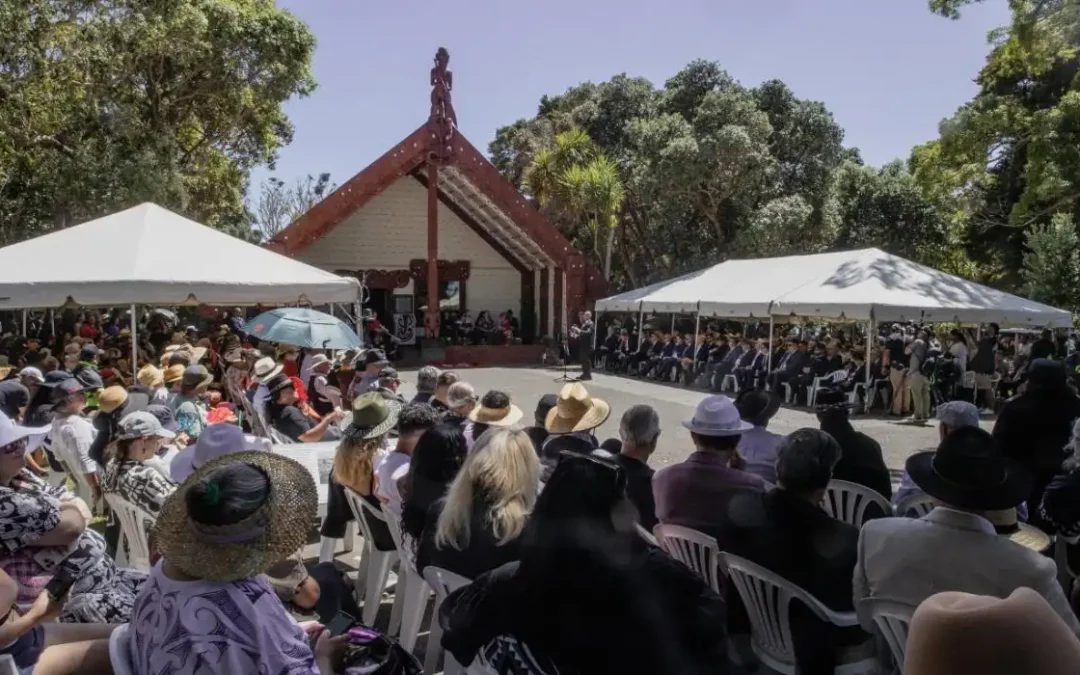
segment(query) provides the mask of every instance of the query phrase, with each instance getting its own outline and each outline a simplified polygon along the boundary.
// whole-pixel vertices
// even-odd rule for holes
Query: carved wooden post
[[[438,191],[439,165],[446,165],[453,160],[453,141],[457,124],[456,115],[451,104],[452,74],[448,69],[449,55],[445,48],[439,48],[434,59],[435,64],[431,71],[430,83],[432,88],[430,117],[427,125],[430,131],[427,179],[428,196],[427,205],[427,309],[425,313],[425,327],[427,338],[437,339],[439,335],[440,305],[438,262]]]

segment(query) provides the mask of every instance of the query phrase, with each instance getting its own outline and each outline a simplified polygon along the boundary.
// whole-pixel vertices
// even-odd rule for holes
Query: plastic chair
[[[660,545],[656,537],[639,523],[635,523],[635,527],[636,533],[647,543],[653,546],[659,547]]]
[[[105,499],[120,521],[123,538],[127,543],[127,555],[126,566],[138,570],[149,571],[151,567],[150,561],[151,555],[147,533],[156,522],[156,516],[129,502],[116,494],[106,493]],[[118,555],[124,550],[122,541],[118,551]]]
[[[730,578],[745,605],[751,624],[751,649],[768,668],[786,675],[796,675],[796,665],[793,638],[790,623],[790,607],[792,600],[797,600],[807,606],[818,619],[839,627],[852,627],[860,624],[855,612],[834,612],[806,591],[761,566],[729,553],[719,553],[719,564]],[[877,659],[871,658],[852,663],[839,664],[834,672],[838,675],[853,675],[873,672]]]
[[[397,588],[395,592],[395,606],[402,597],[401,623],[399,641],[407,651],[412,652],[421,628],[431,590],[415,567],[415,560],[403,544],[400,516],[383,504],[382,512],[396,546],[401,565]]]
[[[903,517],[921,518],[929,513],[934,509],[936,505],[932,497],[923,493],[917,493],[910,496],[898,503],[894,511],[896,516]]]
[[[123,624],[114,629],[109,638],[109,658],[115,675],[135,675],[135,669],[132,661],[130,643],[129,624]]]
[[[716,539],[690,528],[675,525],[659,524],[655,529],[660,547],[671,556],[686,565],[704,579],[714,591],[722,593],[719,567],[717,561],[719,551]]]
[[[837,383],[847,378],[847,370],[838,370],[820,377],[815,377],[809,390],[808,395],[808,407],[812,408],[815,406],[816,396],[821,386],[826,383]]]
[[[739,394],[739,386],[737,377],[733,374],[725,374],[722,379],[720,389],[721,393],[727,390],[727,386],[729,381],[731,382],[731,389],[732,393]]]
[[[437,666],[439,655],[442,651],[441,644],[442,629],[438,620],[440,604],[451,592],[470,584],[471,580],[444,569],[433,566],[427,566],[423,572],[423,577],[429,587],[434,591],[436,600],[429,632],[424,665],[424,675],[433,675]],[[452,654],[446,653],[444,659],[444,675],[457,675],[462,672],[462,668],[453,658]]]
[[[470,675],[475,674],[513,673],[517,675],[557,675],[557,671],[543,668],[526,645],[515,637],[510,635],[500,635],[493,640],[478,653],[477,660],[482,664],[483,670],[476,670],[469,668]]]
[[[363,535],[363,550],[360,557],[358,578],[356,586],[359,602],[363,601],[362,622],[368,626],[374,626],[383,593],[387,585],[391,566],[398,558],[398,551],[380,551],[375,548],[374,541],[364,515],[366,513],[381,521],[386,521],[379,507],[373,506],[351,489],[343,486],[345,496]],[[392,610],[390,635],[396,633],[395,614]],[[394,608],[397,609],[398,602],[395,596]],[[363,596],[359,596],[362,588]],[[403,598],[403,594],[397,594]]]
[[[19,670],[12,656],[5,654],[0,656],[0,675],[20,675]]]
[[[860,529],[866,520],[865,515],[868,507],[872,504],[876,504],[881,507],[885,515],[891,515],[893,511],[889,500],[875,491],[864,486],[849,482],[835,479],[829,482],[822,504],[822,509],[832,517],[852,525]]]
[[[274,428],[272,427],[267,427],[269,435],[274,444],[283,445],[296,443],[294,440],[286,436]]]
[[[861,600],[856,610],[859,615],[870,617],[888,646],[897,671],[902,673],[904,668],[904,659],[909,625],[916,606],[886,598],[880,598],[869,597]]]

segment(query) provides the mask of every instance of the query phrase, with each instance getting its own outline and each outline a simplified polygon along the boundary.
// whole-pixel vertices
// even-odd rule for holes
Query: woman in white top
[[[90,421],[80,414],[86,403],[86,396],[82,386],[76,379],[71,378],[56,385],[52,395],[54,416],[50,434],[52,452],[64,465],[68,473],[76,480],[80,497],[94,505],[100,501],[102,494],[99,480],[100,476],[100,468],[94,460],[90,458],[89,450],[97,433]]]
[[[961,375],[966,371],[969,358],[969,351],[966,339],[962,332],[957,329],[953,329],[950,333],[950,337],[951,343],[949,352],[953,357],[957,365],[958,371]]]

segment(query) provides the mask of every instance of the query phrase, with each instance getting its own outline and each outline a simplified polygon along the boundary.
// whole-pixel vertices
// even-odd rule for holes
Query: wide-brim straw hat
[[[1032,525],[1019,521],[1016,508],[999,510],[985,511],[982,513],[994,526],[999,535],[1006,537],[1015,543],[1040,553],[1048,549],[1051,544],[1051,538],[1047,533]]]
[[[272,452],[244,451],[217,458],[200,467],[167,499],[156,522],[155,535],[159,548],[169,562],[189,576],[210,581],[229,582],[253,577],[262,573],[275,563],[295,553],[304,545],[312,520],[317,516],[318,494],[312,474],[296,461]],[[245,463],[262,471],[268,478],[269,492],[265,502],[252,516],[232,525],[208,526],[195,523],[187,516],[186,491],[217,469],[238,462]]]
[[[604,400],[591,396],[582,383],[570,383],[563,386],[559,394],[555,407],[548,411],[545,421],[545,427],[548,432],[555,434],[582,432],[596,428],[605,422],[611,414],[610,405]]]
[[[182,365],[178,364],[173,366],[169,366],[163,373],[163,383],[170,384],[182,380],[185,367]]]
[[[468,419],[474,422],[494,427],[510,427],[518,423],[523,418],[523,411],[517,406],[511,403],[506,408],[490,408],[480,405],[473,408],[468,415]]]
[[[277,363],[272,357],[264,357],[255,362],[253,369],[253,376],[255,380],[262,384],[266,384],[274,377],[283,371],[283,365]]]
[[[164,385],[164,376],[162,371],[153,365],[146,365],[138,371],[136,378],[141,385],[153,388],[158,388]]]

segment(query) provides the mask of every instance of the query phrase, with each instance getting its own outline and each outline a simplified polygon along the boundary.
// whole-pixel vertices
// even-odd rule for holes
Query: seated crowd
[[[868,410],[880,401],[885,413],[926,421],[937,403],[950,400],[975,400],[984,414],[996,411],[1004,400],[1014,395],[1026,378],[1031,362],[1038,357],[1064,360],[1073,386],[1080,385],[1080,358],[1075,338],[1064,340],[1045,330],[1036,341],[1026,334],[1002,335],[997,324],[986,324],[977,336],[957,328],[935,334],[934,325],[894,324],[881,328],[868,350],[866,336],[855,331],[834,330],[828,326],[816,328],[779,326],[773,335],[771,355],[768,326],[747,327],[741,334],[725,333],[718,325],[703,326],[695,338],[695,332],[649,330],[642,338],[617,324],[611,325],[595,354],[596,365],[610,372],[698,387],[716,392],[763,388],[794,404],[812,406],[817,391],[841,391]]]
[[[373,672],[372,625],[332,635],[326,627],[341,615],[374,617],[381,595],[358,601],[352,582],[335,566],[333,545],[359,513],[372,550],[400,552],[399,589],[408,570],[442,569],[470,580],[441,601],[435,617],[446,653],[464,667],[483,662],[499,673],[736,673],[756,657],[743,647],[760,630],[758,605],[736,570],[761,568],[806,593],[785,607],[797,673],[833,673],[838,665],[892,658],[874,642],[875,625],[866,601],[889,599],[913,613],[904,673],[1080,673],[1080,624],[1048,550],[1054,535],[1073,542],[1080,535],[1079,402],[1060,363],[1035,358],[1017,397],[1006,403],[992,434],[978,428],[979,410],[967,400],[938,405],[940,444],[910,457],[896,491],[878,442],[851,426],[851,399],[839,388],[816,394],[817,426],[782,435],[768,429],[781,399],[750,374],[735,399],[708,394],[682,424],[691,439],[686,460],[657,470],[649,466],[665,428],[654,407],[634,404],[620,415],[617,438],[597,438],[613,409],[577,382],[540,398],[530,418],[505,390],[478,391],[454,372],[420,368],[411,400],[400,394],[401,378],[381,349],[338,354],[244,345],[227,330],[204,353],[181,338],[124,382],[106,386],[85,343],[70,368],[11,370],[8,389],[0,388],[0,650],[24,673],[111,673],[118,657],[134,675]],[[318,561],[303,555],[321,499],[312,472],[272,448],[263,431],[280,443],[334,442]],[[835,480],[881,496],[852,524],[822,507]],[[717,548],[702,565],[686,565],[677,543],[689,528]],[[94,513],[130,508],[145,516],[135,533],[95,522]],[[392,644],[401,672],[418,673],[419,663],[396,643]],[[825,344],[823,357],[843,362],[841,346]],[[820,608],[858,617],[835,625]],[[672,354],[671,370],[687,369],[683,354]]]

